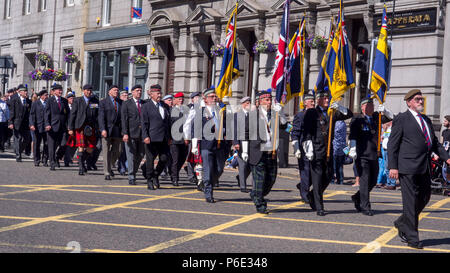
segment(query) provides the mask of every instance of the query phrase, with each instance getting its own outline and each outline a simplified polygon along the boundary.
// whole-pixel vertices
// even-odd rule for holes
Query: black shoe
[[[215,203],[215,202],[214,198],[206,198],[206,202],[209,203]]]
[[[179,185],[178,180],[173,180],[172,182],[173,186],[174,186],[178,187]]]
[[[251,191],[247,189],[240,189],[241,192],[245,193],[249,193]]]
[[[413,242],[409,242],[406,244],[410,247],[417,249],[423,249],[423,244],[422,242],[418,242],[414,243]]]
[[[156,187],[158,190],[160,187],[160,185],[158,177],[154,177],[153,179],[153,183]]]
[[[136,185],[136,183],[134,179],[130,180],[129,181],[129,185]]]
[[[20,158],[16,158],[16,162],[22,162],[22,159]]]
[[[363,214],[367,216],[373,216],[374,214],[372,210],[363,210],[362,213]]]
[[[55,171],[56,169],[54,165],[53,164],[50,168],[51,171]]]
[[[112,180],[110,175],[106,175],[105,178],[105,180]]]
[[[361,212],[362,208],[361,210],[360,204],[360,200],[358,200],[354,194],[353,196],[352,194],[351,199],[354,203],[355,209],[358,211],[356,212]]]
[[[324,210],[318,210],[317,213],[318,216],[325,216],[325,214]]]
[[[43,165],[44,167],[48,167],[48,163],[46,162],[44,162]]]
[[[35,163],[34,164],[35,167],[39,167],[39,162]]]
[[[79,175],[84,175],[86,173],[82,170],[79,170]]]
[[[407,243],[408,241],[406,237],[405,233],[400,230],[397,223],[395,221],[394,224],[395,228],[399,229],[398,230],[398,235],[403,243]]]
[[[153,184],[152,179],[148,179],[147,182],[148,191],[149,190],[155,190],[155,188]]]
[[[257,213],[264,214],[269,214],[269,211],[264,207],[260,207],[262,208],[257,208]]]
[[[115,174],[111,169],[111,172],[109,172],[110,176],[113,177],[115,176]]]

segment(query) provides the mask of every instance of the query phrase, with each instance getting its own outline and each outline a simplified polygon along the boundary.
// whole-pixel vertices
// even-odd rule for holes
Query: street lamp
[[[3,92],[1,93],[5,94],[6,92],[6,85],[8,81],[9,77],[9,69],[13,70],[14,66],[13,60],[12,56],[0,56],[0,73],[1,81],[3,88]]]

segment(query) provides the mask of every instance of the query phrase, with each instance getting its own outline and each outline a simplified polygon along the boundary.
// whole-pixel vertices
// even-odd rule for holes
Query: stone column
[[[450,1],[448,0],[446,2],[446,8],[447,14],[445,14],[445,22],[444,43],[443,54],[442,75],[441,93],[440,104],[440,122],[442,122],[443,117],[450,114]]]

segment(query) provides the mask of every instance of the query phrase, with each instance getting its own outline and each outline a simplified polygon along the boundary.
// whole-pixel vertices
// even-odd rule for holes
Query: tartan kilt
[[[198,151],[199,151],[198,155],[196,155],[191,152],[190,151],[187,159],[187,162],[194,164],[202,164],[202,160],[200,150],[200,145],[198,145]]]
[[[88,136],[90,137],[84,135],[84,125],[83,127],[74,131],[74,135],[70,136],[67,142],[67,146],[72,147],[91,148],[95,148],[97,140],[96,139],[95,131],[94,127],[92,130],[93,130],[92,136]]]

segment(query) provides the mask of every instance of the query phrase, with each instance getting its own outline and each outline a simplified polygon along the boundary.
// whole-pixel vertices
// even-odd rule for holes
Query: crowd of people
[[[326,215],[322,196],[330,183],[344,184],[343,164],[352,164],[359,188],[351,198],[356,211],[368,216],[373,216],[370,200],[370,193],[374,186],[394,190],[398,180],[402,189],[404,212],[395,223],[401,238],[411,247],[422,248],[418,238],[418,216],[430,199],[430,157],[438,157],[450,165],[448,150],[450,133],[449,126],[450,116],[445,116],[442,146],[435,135],[431,120],[422,114],[424,101],[420,90],[414,89],[407,93],[404,99],[408,107],[407,111],[396,116],[381,104],[375,112],[373,98],[365,98],[360,101],[361,112],[357,114],[335,102],[330,105],[329,92],[322,90],[303,96],[303,110],[297,113],[290,126],[281,104],[273,102],[271,90],[258,92],[254,105],[248,96],[240,100],[240,107],[233,110],[226,98],[219,99],[214,88],[189,94],[189,104],[184,104],[185,94],[179,92],[162,97],[162,87],[155,83],[147,91],[148,99],[142,99],[144,89],[139,85],[132,86],[130,94],[114,85],[108,88],[106,97],[100,100],[93,92],[90,84],[83,85],[81,97],[69,92],[63,97],[63,87],[55,83],[49,91],[45,89],[29,97],[28,87],[21,85],[8,91],[0,101],[0,151],[4,151],[5,143],[11,147],[13,142],[16,161],[22,162],[22,154],[31,155],[37,168],[41,164],[56,172],[62,162],[67,166],[77,162],[79,176],[85,175],[91,170],[97,170],[97,162],[102,152],[104,180],[113,180],[117,172],[128,177],[128,185],[136,185],[139,168],[146,180],[148,190],[160,189],[159,177],[166,172],[175,187],[179,186],[179,174],[184,165],[190,182],[195,184],[204,194],[206,202],[215,203],[214,194],[228,158],[239,170],[236,181],[242,192],[249,194],[258,213],[268,214],[266,197],[270,192],[277,178],[277,155],[280,131],[288,128],[295,157],[298,161],[300,180],[297,186],[301,198],[319,216]],[[251,190],[246,187],[251,179]],[[347,140],[347,123],[350,131]]]

